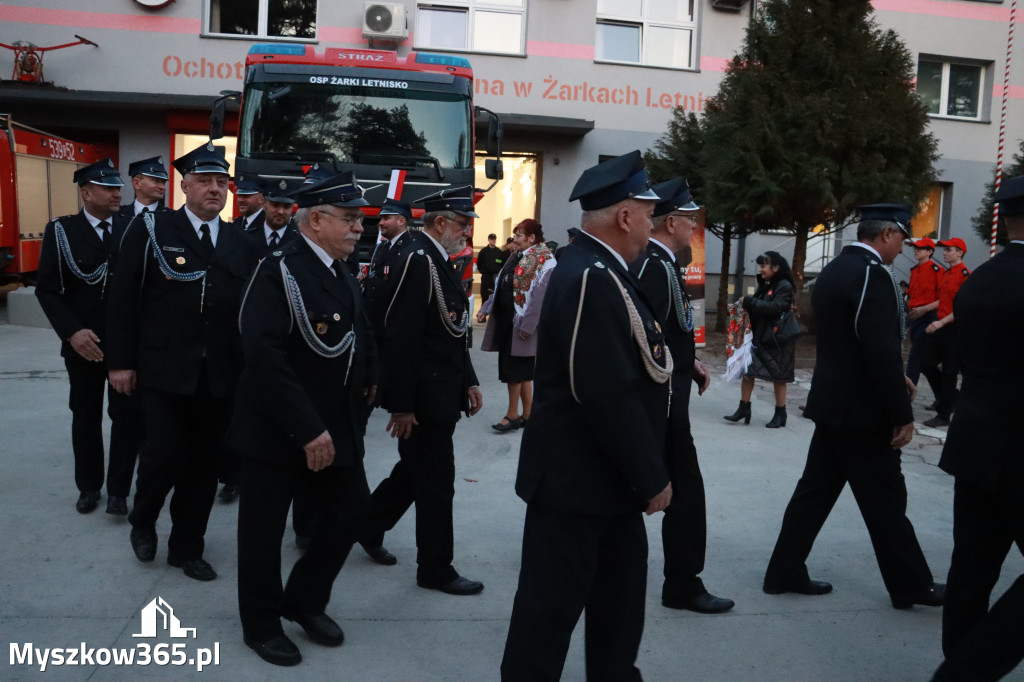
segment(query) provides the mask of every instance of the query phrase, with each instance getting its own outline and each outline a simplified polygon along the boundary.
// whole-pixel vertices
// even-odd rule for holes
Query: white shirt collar
[[[671,259],[672,263],[676,263],[676,257],[669,247],[655,238],[651,237],[649,241],[660,247],[660,248],[666,252]]]
[[[865,243],[857,241],[852,245],[861,247],[869,251],[876,256],[881,263],[882,259],[879,253],[876,249],[869,245]]]
[[[440,243],[440,242],[431,235],[425,229],[422,233],[430,239],[435,245],[445,260],[449,260],[449,255],[444,247]]]
[[[265,241],[269,243],[272,234],[277,233],[279,239],[283,238],[284,234],[287,229],[288,225],[287,223],[282,227],[276,230],[272,229],[268,224],[264,223],[263,229]]]
[[[88,222],[89,222],[90,226],[97,230],[99,232],[98,224],[102,221],[89,213],[83,207],[82,212]],[[107,219],[108,224],[110,224],[110,220]]]
[[[314,242],[304,234],[300,233],[302,237],[327,268],[331,270],[332,274],[338,274],[333,270],[333,265],[335,261],[323,248]]]
[[[584,232],[590,237],[610,252],[618,261],[624,269],[628,270],[628,267],[624,259],[620,254],[607,244],[589,232]]]
[[[245,218],[245,223],[244,227],[248,227],[260,214],[263,210],[261,207],[257,212]]]
[[[141,214],[144,208],[148,208],[150,212],[154,212],[158,208],[159,202],[154,202],[153,204],[147,205],[141,204],[137,198],[134,202],[134,214],[136,215]]]
[[[203,220],[197,216],[186,206],[183,206],[185,213],[192,225],[198,237],[202,239],[202,234],[200,229],[201,225],[205,223],[209,226],[211,239],[215,247],[216,245],[219,232],[219,225],[220,221],[219,216],[215,216],[212,220],[208,221]]]

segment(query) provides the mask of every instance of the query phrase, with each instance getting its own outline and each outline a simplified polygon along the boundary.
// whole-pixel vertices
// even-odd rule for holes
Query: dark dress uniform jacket
[[[256,254],[260,257],[264,257],[270,254],[272,250],[268,244],[265,233],[263,220],[256,220],[254,224],[259,223],[258,227],[251,226],[245,229],[243,233],[249,245],[251,252]],[[273,250],[281,250],[293,240],[299,237],[299,233],[293,221],[289,221],[284,229],[277,245]]]
[[[221,223],[214,255],[208,260],[196,231],[182,208],[173,212],[154,214],[156,245],[152,244],[142,216],[133,220],[122,240],[110,288],[110,302],[108,318],[108,366],[113,369],[136,369],[140,386],[175,394],[187,395],[196,392],[205,357],[210,395],[214,397],[233,397],[242,362],[240,338],[237,327],[239,306],[244,286],[256,259],[247,247],[243,234],[226,223]],[[171,270],[181,273],[206,270],[206,281],[185,282],[169,279],[159,268],[153,254],[158,249]]]
[[[656,384],[644,369],[621,292],[613,279],[613,274],[631,296],[642,319],[653,356],[664,365],[664,339],[656,327],[655,317],[638,283],[606,248],[583,233],[562,251],[557,268],[551,273],[537,334],[536,396],[531,418],[523,436],[515,492],[528,503],[563,512],[587,514],[628,514],[644,508],[648,500],[662,491],[668,483],[664,451],[670,384]]]
[[[240,229],[241,231],[246,232],[254,230],[262,233],[262,229],[264,225],[265,217],[265,213],[263,209],[260,210],[256,217],[247,226],[246,222],[247,218],[244,216],[240,216],[233,221],[231,224]]]
[[[363,283],[364,298],[368,314],[372,322],[374,331],[378,339],[383,339],[384,319],[393,296],[396,284],[401,277],[404,264],[411,252],[423,247],[423,235],[407,230],[394,240],[385,252],[385,243],[381,243],[375,250],[371,260],[368,274]]]
[[[679,266],[658,244],[650,243],[645,252],[630,269],[636,273],[642,289],[661,324],[665,339],[674,360],[674,369],[672,377],[672,388],[670,421],[673,428],[690,428],[688,408],[692,382],[696,380],[693,371],[695,356],[695,342],[692,328],[689,332],[681,325],[677,314],[670,277],[674,277],[678,283],[681,295],[685,298],[685,281],[680,272]]]
[[[899,307],[903,303],[897,296],[892,277],[874,254],[859,246],[849,245],[826,267],[815,281],[812,299],[817,329],[816,364],[805,415],[818,424],[841,429],[882,429],[911,423],[914,418],[905,382],[899,324]]]
[[[361,356],[361,348],[372,341],[357,284],[346,267],[340,267],[340,276],[329,270],[300,235],[285,248],[275,251],[257,266],[245,295],[240,320],[245,358],[229,440],[238,451],[257,459],[270,460],[304,456],[301,448],[326,430],[330,433],[335,449],[334,466],[350,465],[363,458],[362,420],[364,387],[374,383],[374,367],[359,359],[348,362],[351,353]],[[326,346],[336,346],[350,330],[356,333],[355,347],[337,358],[326,358],[313,351],[304,339],[300,320],[293,318],[284,287],[282,261],[298,284],[313,333]]]
[[[469,356],[466,335],[456,338],[442,321],[429,264],[433,262],[449,319],[459,323],[468,309],[468,302],[460,277],[430,238],[422,233],[406,232],[412,240],[402,260],[391,269],[390,276],[397,279],[391,303],[386,309],[380,346],[381,362],[381,406],[390,413],[415,413],[418,422],[455,423],[468,408],[468,388],[479,384]]]
[[[75,264],[82,273],[89,274],[110,260],[110,255],[120,241],[128,222],[115,215],[108,219],[111,224],[110,247],[106,246],[82,212],[49,222],[46,227],[41,247],[36,292],[39,302],[51,325],[62,340],[61,355],[79,357],[67,340],[80,329],[92,329],[100,339],[100,347],[106,351],[106,299],[109,295],[111,280],[90,285],[73,274],[65,262],[63,253],[59,257],[54,224],[58,220],[64,229]]]
[[[958,346],[962,364],[962,388],[940,462],[941,469],[987,491],[993,491],[1011,479],[1011,485],[1020,496],[1020,504],[1024,506],[1024,446],[1021,439],[1021,419],[1024,414],[1024,393],[1018,379],[1024,375],[1024,355],[1020,351],[1019,341],[1024,337],[1024,317],[1018,313],[1024,309],[1024,244],[1010,244],[1005,250],[975,270],[960,288],[953,305]]]

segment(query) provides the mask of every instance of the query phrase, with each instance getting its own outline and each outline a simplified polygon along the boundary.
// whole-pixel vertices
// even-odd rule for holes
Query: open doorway
[[[539,186],[539,160],[537,154],[503,154],[504,178],[485,194],[474,210],[481,216],[474,221],[473,244],[475,252],[487,244],[488,233],[497,235],[497,246],[504,246],[516,224],[527,218],[539,219],[537,213]],[[479,153],[476,157],[476,187],[487,188],[492,181],[484,176],[484,164],[488,157]]]

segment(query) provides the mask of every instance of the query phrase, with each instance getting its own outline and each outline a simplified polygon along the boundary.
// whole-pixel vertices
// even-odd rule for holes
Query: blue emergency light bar
[[[470,69],[471,67],[469,60],[465,58],[456,56],[418,52],[415,59],[416,63],[449,66]]]
[[[251,47],[248,52],[250,54],[267,54],[290,55],[300,56],[305,54],[306,50],[305,45],[289,44],[256,44]]]

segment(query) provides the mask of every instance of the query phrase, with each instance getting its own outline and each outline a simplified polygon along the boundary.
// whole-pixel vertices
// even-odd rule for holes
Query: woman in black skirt
[[[521,428],[529,418],[532,405],[532,385],[536,347],[535,331],[539,317],[548,276],[555,265],[555,258],[549,247],[545,244],[541,224],[528,218],[514,228],[513,253],[497,276],[494,293],[482,306],[477,316],[478,321],[488,320],[481,350],[499,352],[499,380],[508,386],[509,403],[505,418],[492,426],[496,431],[506,432]],[[522,414],[518,411],[522,403]]]
[[[789,264],[784,257],[773,251],[769,251],[755,259],[759,266],[758,287],[753,296],[745,296],[742,300],[743,307],[748,312],[751,324],[754,344],[751,364],[745,372],[741,383],[741,400],[738,410],[724,419],[738,423],[742,418],[748,425],[751,418],[751,398],[756,378],[772,381],[774,386],[775,412],[771,420],[765,425],[769,428],[785,427],[787,415],[785,407],[788,383],[794,382],[795,356],[795,339],[776,345],[765,340],[765,331],[785,313],[792,311],[795,289]]]

